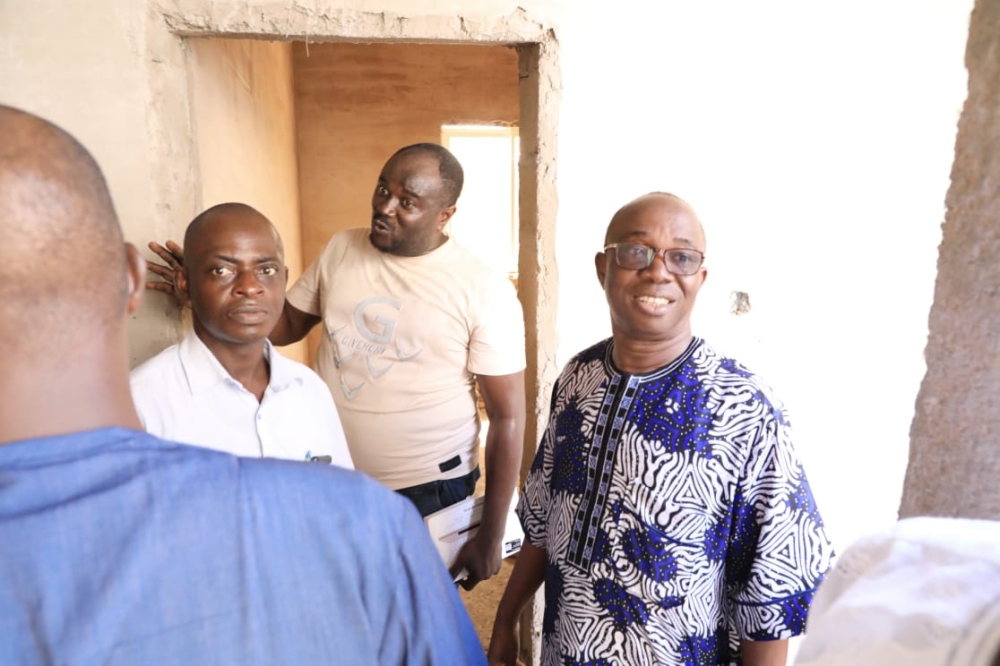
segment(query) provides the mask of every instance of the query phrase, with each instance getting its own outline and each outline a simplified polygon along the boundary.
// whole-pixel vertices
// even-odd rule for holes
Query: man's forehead
[[[404,153],[393,158],[385,166],[380,175],[380,179],[419,194],[429,194],[442,186],[439,163],[434,155],[422,153]]]
[[[405,190],[421,196],[426,196],[437,192],[441,187],[441,179],[435,174],[429,174],[417,173],[415,174],[409,174],[404,177],[398,179],[397,183]]]
[[[196,235],[193,250],[204,257],[230,253],[251,246],[259,246],[258,254],[281,255],[280,243],[272,226],[266,219],[240,214],[221,215],[206,222]]]
[[[658,197],[636,201],[620,210],[615,216],[608,228],[607,237],[608,243],[657,235],[667,234],[676,242],[702,247],[705,243],[704,231],[695,213],[688,205],[676,199]]]

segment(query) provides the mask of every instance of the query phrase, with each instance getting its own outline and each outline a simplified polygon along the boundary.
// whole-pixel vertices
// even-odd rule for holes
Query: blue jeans
[[[477,466],[473,471],[466,475],[452,479],[430,482],[397,490],[396,492],[410,499],[423,517],[453,504],[469,496],[474,492],[477,482],[480,477],[480,471]]]

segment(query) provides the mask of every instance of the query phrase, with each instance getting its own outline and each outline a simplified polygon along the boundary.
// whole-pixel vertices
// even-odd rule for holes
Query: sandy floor
[[[479,584],[472,591],[467,592],[459,588],[459,592],[473,621],[485,651],[489,644],[494,616],[514,563],[515,557],[505,559],[499,573],[489,580]]]

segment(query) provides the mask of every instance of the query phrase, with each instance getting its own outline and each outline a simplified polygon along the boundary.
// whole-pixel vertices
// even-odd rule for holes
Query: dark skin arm
[[[465,569],[467,577],[460,582],[464,589],[471,590],[480,582],[494,576],[500,568],[502,539],[514,489],[517,485],[522,454],[525,423],[525,405],[524,372],[509,375],[476,377],[489,420],[485,452],[485,470],[486,488],[482,522],[476,534],[460,550],[450,570],[453,578]]]
[[[291,305],[286,298],[283,311],[269,337],[270,341],[276,346],[284,346],[301,340],[322,320],[320,316],[307,313],[300,310]]]
[[[543,581],[547,554],[546,550],[534,546],[526,540],[517,556],[516,563],[497,609],[487,656],[490,666],[516,666],[518,650],[517,625],[518,619],[525,606],[531,599]]]
[[[176,242],[167,240],[165,247],[155,242],[150,242],[148,247],[167,264],[148,263],[149,271],[162,279],[157,281],[151,280],[146,282],[146,288],[173,296],[178,304],[184,305],[185,301],[175,282],[175,272],[183,268],[183,250]],[[314,326],[322,321],[321,317],[304,312],[289,304],[287,299],[284,304],[283,313],[269,336],[270,341],[277,346],[283,346],[302,340]]]
[[[740,640],[740,646],[743,666],[785,666],[787,660],[788,640],[758,641]]]

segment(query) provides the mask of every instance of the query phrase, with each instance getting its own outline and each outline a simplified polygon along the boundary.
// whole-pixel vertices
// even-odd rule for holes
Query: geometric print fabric
[[[720,356],[705,342],[695,337],[685,352],[668,366],[644,375],[621,374],[611,362],[612,339],[605,340],[575,356],[554,385],[549,420],[517,508],[529,542],[547,551],[542,661],[547,666],[570,664],[683,664],[698,665],[739,664],[739,641],[787,638],[803,632],[810,599],[830,566],[833,554],[802,467],[792,447],[790,426],[783,407],[759,379],[734,360]]]

